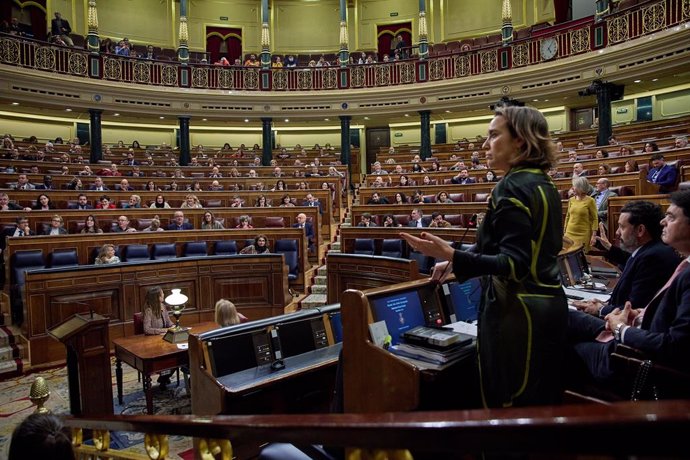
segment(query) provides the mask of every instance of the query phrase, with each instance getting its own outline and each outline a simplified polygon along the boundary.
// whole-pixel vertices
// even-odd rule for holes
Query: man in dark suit
[[[421,210],[417,208],[416,208],[411,211],[410,219],[407,225],[409,227],[421,228],[426,226],[422,220],[423,214]]]
[[[670,193],[676,184],[677,173],[677,169],[673,166],[666,164],[663,154],[658,153],[651,156],[652,167],[647,176],[647,182],[659,185],[659,193]]]
[[[185,221],[184,213],[181,211],[175,211],[174,216],[172,222],[168,225],[167,230],[193,230],[194,228],[191,223]]]
[[[36,186],[36,189],[47,190],[52,190],[54,189],[52,181],[52,176],[50,175],[44,175],[43,182],[42,184]]]
[[[17,183],[11,188],[18,190],[33,190],[36,188],[34,184],[30,183],[26,174],[19,174],[17,179]]]
[[[671,203],[661,224],[663,228],[662,240],[683,255],[684,259],[676,268],[673,275],[654,297],[644,309],[634,309],[629,301],[622,309],[616,309],[603,319],[587,315],[580,315],[575,323],[571,315],[568,333],[576,356],[588,371],[589,375],[599,382],[609,383],[614,376],[610,363],[610,356],[618,343],[625,344],[651,356],[655,360],[685,371],[690,370],[690,286],[690,273],[688,259],[690,252],[690,190],[671,194]],[[603,335],[605,330],[610,332],[614,339],[605,342]]]
[[[600,236],[596,239],[607,252],[606,257],[610,262],[625,267],[607,303],[596,300],[574,302],[574,306],[592,315],[604,317],[616,308],[623,308],[626,301],[631,301],[633,308],[641,308],[648,304],[655,294],[671,276],[680,259],[674,249],[661,242],[661,221],[664,215],[659,205],[644,200],[636,200],[627,203],[621,210],[616,235],[622,247],[612,246],[600,224]]]
[[[307,222],[307,216],[303,213],[301,213],[296,216],[296,223],[291,225],[294,228],[300,228],[304,229],[305,236],[306,236],[308,241],[310,250],[314,250],[315,236],[313,226],[311,222]]]
[[[93,184],[89,187],[89,190],[96,191],[105,191],[109,190],[105,185],[103,182],[102,178],[98,177],[97,176],[94,180]]]
[[[60,36],[65,43],[66,44],[71,47],[74,47],[74,43],[69,35],[72,30],[70,26],[69,22],[61,17],[61,13],[55,11],[55,18],[51,20],[51,32],[52,36]]]
[[[89,202],[87,196],[83,194],[79,194],[76,204],[72,204],[68,205],[68,209],[77,209],[82,210],[93,209],[93,207]]]
[[[469,172],[467,168],[464,168],[459,170],[458,174],[451,179],[451,183],[456,184],[469,184],[476,183],[475,179],[469,176]]]
[[[15,203],[10,201],[9,196],[5,193],[0,193],[0,211],[8,211],[21,210],[26,209],[23,207]],[[31,210],[28,207],[27,210]]]
[[[601,178],[597,180],[595,189],[591,195],[594,199],[596,204],[599,221],[606,224],[608,217],[608,201],[610,197],[617,196],[617,194],[609,189],[609,180],[606,178]]]

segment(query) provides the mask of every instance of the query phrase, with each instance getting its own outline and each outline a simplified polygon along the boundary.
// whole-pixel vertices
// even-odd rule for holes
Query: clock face
[[[548,38],[541,41],[540,46],[540,50],[541,56],[543,60],[549,60],[555,57],[558,51],[558,45],[557,41],[553,38]]]

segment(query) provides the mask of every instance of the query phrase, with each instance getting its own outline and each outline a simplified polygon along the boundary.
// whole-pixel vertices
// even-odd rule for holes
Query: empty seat
[[[477,202],[486,202],[488,199],[490,195],[490,193],[476,193],[474,196],[474,201]]]
[[[356,238],[354,246],[354,253],[357,254],[370,255],[374,255],[375,250],[374,241],[372,238]]]
[[[26,271],[28,271],[47,268],[46,266],[42,250],[27,250],[23,251],[16,251],[12,256],[11,262],[12,272],[11,284],[15,286],[21,286],[24,284]]]
[[[176,245],[175,243],[157,243],[152,245],[151,258],[154,260],[164,260],[178,257],[177,256]]]
[[[124,257],[126,262],[141,261],[150,260],[149,249],[147,245],[143,244],[130,244],[125,247],[124,252]]]
[[[222,201],[221,199],[208,199],[206,200],[205,201],[205,207],[221,207],[223,206]]]
[[[416,251],[410,251],[409,259],[417,261],[419,272],[425,274],[430,274],[435,262],[433,258]]]
[[[77,253],[76,249],[67,249],[63,250],[56,250],[52,252],[49,256],[49,263],[51,268],[62,267],[66,267],[77,266],[79,265]]]
[[[445,216],[445,220],[451,224],[451,226],[456,227],[463,227],[464,223],[463,215],[459,214],[448,214],[446,215]]]
[[[285,262],[288,267],[288,280],[296,280],[299,273],[299,257],[297,240],[291,239],[282,239],[275,242],[274,252],[283,254],[284,256]]]
[[[403,241],[400,239],[384,239],[382,243],[382,248],[381,255],[389,257],[401,258],[403,254]]]
[[[447,196],[454,202],[464,202],[465,200],[465,194],[463,193],[451,193]]]
[[[215,242],[214,248],[214,255],[235,255],[238,253],[236,241],[234,240],[223,240]]]
[[[184,244],[183,257],[201,257],[207,255],[207,246],[208,246],[206,241],[197,241],[195,242],[188,242]]]
[[[266,217],[265,218],[264,227],[271,228],[284,228],[285,226],[285,222],[284,217],[278,216],[268,216]]]
[[[135,312],[133,315],[133,323],[134,335],[142,335],[144,334],[144,330],[143,313],[141,312]]]

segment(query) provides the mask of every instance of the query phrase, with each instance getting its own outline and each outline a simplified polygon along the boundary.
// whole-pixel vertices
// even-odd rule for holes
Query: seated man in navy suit
[[[172,222],[168,225],[167,230],[190,230],[195,229],[191,223],[185,221],[184,213],[181,211],[175,211],[174,216]]]
[[[661,221],[664,215],[660,206],[649,201],[636,200],[628,202],[621,210],[616,235],[620,243],[620,247],[614,246],[607,238],[602,224],[600,224],[600,235],[596,239],[607,252],[606,257],[608,261],[624,268],[607,303],[597,300],[577,301],[572,304],[579,309],[595,316],[604,317],[616,308],[623,308],[626,301],[631,301],[633,308],[641,308],[648,304],[655,294],[671,276],[680,259],[674,249],[661,242]]]
[[[644,308],[635,308],[627,301],[622,309],[616,308],[603,319],[587,315],[569,315],[568,339],[572,345],[572,355],[577,363],[584,365],[588,375],[601,383],[611,383],[615,375],[610,363],[610,354],[615,351],[617,344],[625,344],[651,356],[653,360],[660,361],[682,371],[690,370],[690,281],[690,273],[688,259],[690,252],[690,190],[671,194],[671,203],[662,222],[662,240],[681,254],[685,258],[676,268],[673,275]]]
[[[307,216],[303,213],[301,213],[296,216],[296,223],[291,225],[294,228],[303,228],[309,244],[310,251],[314,251],[315,236],[313,226],[311,222],[307,222]]]
[[[663,154],[657,153],[651,156],[652,167],[647,176],[647,182],[659,185],[659,193],[670,193],[676,185],[677,169],[670,165],[666,164]]]
[[[475,179],[469,176],[469,172],[467,168],[463,168],[459,170],[458,174],[451,179],[451,183],[456,184],[469,184],[476,183]]]

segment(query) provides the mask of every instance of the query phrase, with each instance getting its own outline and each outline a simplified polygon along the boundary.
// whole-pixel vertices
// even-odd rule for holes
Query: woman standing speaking
[[[487,407],[507,407],[558,403],[561,397],[564,339],[567,322],[567,304],[559,277],[557,256],[562,246],[563,235],[561,201],[557,190],[546,172],[555,161],[555,149],[550,139],[546,120],[536,109],[522,107],[502,107],[497,110],[489,126],[488,137],[484,144],[489,168],[507,173],[493,189],[484,221],[477,232],[477,244],[472,252],[456,250],[441,239],[429,233],[421,233],[421,239],[408,234],[401,234],[414,249],[436,258],[437,262],[447,261],[434,269],[434,278],[441,279],[449,261],[457,279],[484,276],[478,328],[479,370],[483,403]]]

